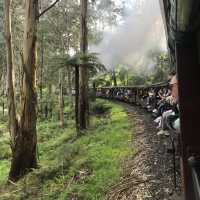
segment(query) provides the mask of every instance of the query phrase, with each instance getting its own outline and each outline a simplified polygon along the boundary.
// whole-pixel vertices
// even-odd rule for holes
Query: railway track
[[[189,200],[200,200],[200,160],[197,156],[193,155],[189,156],[187,160],[183,160],[183,153],[187,148],[183,145],[183,139],[181,136],[182,132],[177,136],[174,137],[172,132],[172,138],[170,133],[170,139],[172,149],[170,148],[171,153],[173,154],[173,158],[171,160],[173,164],[173,182],[175,188],[180,188],[183,184],[180,183],[179,178],[177,178],[177,171],[179,172],[179,176],[181,176],[181,182],[190,180],[190,190],[193,194]],[[145,108],[146,102],[145,100],[149,92],[153,90],[156,97],[159,90],[163,89],[167,87],[167,83],[161,83],[157,84],[145,87],[146,86],[134,87],[106,87],[98,88],[96,93],[97,97],[103,98],[111,100],[116,100],[120,102],[124,102],[132,106],[136,106],[141,108]],[[183,168],[181,167],[177,170],[177,162],[179,166],[189,166],[189,171],[187,171],[189,177],[185,178],[185,175],[182,170]],[[153,137],[150,130],[150,136],[147,130],[146,136],[151,138],[157,137],[154,130]],[[150,123],[151,124],[153,120],[147,122],[143,119],[140,119],[145,121],[145,126]],[[151,155],[156,157],[157,150]],[[179,146],[180,150],[177,150],[177,146]],[[165,174],[164,170],[161,174]],[[154,200],[156,197],[154,194]],[[163,151],[161,154],[164,155]],[[178,154],[178,160],[177,157],[177,153]],[[169,156],[167,162],[169,161]],[[148,141],[151,143],[151,140]],[[160,186],[158,185],[157,189]],[[109,198],[112,199],[112,196]],[[162,197],[161,199],[166,198]],[[131,113],[134,115],[136,114]],[[153,149],[153,147],[150,148]],[[155,126],[154,129],[155,131]],[[148,129],[151,130],[153,129]]]
[[[123,174],[120,182],[111,188],[107,196],[107,200],[166,200],[179,200],[180,196],[180,174],[177,174],[177,188],[174,187],[173,172],[173,168],[172,155],[167,153],[166,149],[170,144],[169,138],[161,136],[157,136],[155,126],[152,121],[152,117],[139,107],[133,106],[129,104],[125,103],[117,102],[124,107],[128,114],[130,122],[133,126],[133,134],[131,146],[133,156],[131,156],[124,161],[123,166]],[[176,167],[179,168],[179,165]]]

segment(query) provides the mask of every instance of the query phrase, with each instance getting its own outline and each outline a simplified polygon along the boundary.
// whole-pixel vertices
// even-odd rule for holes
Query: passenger
[[[157,110],[157,117],[162,116],[162,115],[165,111],[170,110],[171,106],[170,98],[171,94],[171,91],[167,88],[168,89],[164,89],[164,90],[161,95],[161,93],[158,94],[160,98],[160,102],[159,100],[157,107],[158,105]]]
[[[163,88],[165,89],[161,89],[158,93],[158,97],[157,95],[158,102],[156,107],[153,111],[153,112],[152,116],[156,118],[155,120],[156,124],[157,122],[165,111],[167,111],[171,109],[171,105],[173,104],[172,99],[174,97],[172,97],[170,88]],[[175,77],[176,73],[177,72],[173,71],[171,73],[170,71],[169,78],[169,82],[171,82],[173,77]]]
[[[172,100],[173,98],[171,94],[172,90],[171,92],[170,88],[165,89],[164,87],[164,89],[159,91],[158,94],[159,99],[160,97],[160,101],[158,103],[157,110],[154,110],[153,116],[158,118],[158,117],[162,116],[162,114],[166,111],[170,110],[171,109],[171,105],[173,104]],[[175,71],[171,71],[169,74],[169,81],[171,84],[168,85],[172,85],[172,80],[173,81],[175,81],[171,79],[174,79],[176,77],[176,73]]]
[[[177,76],[175,76],[177,75],[173,76],[170,83],[171,89],[172,101],[173,99],[174,103],[178,103],[178,96],[179,98],[178,91],[178,85]]]
[[[159,89],[158,96],[161,100],[161,101],[167,99],[165,98],[171,95],[171,92],[169,88],[164,88],[160,90]]]
[[[160,90],[158,93],[156,100],[157,100],[153,110],[152,117],[156,118],[155,120],[155,121],[159,120],[157,118],[160,118],[162,116],[163,112],[169,110],[169,109],[171,106],[170,107],[170,102],[168,101],[169,95],[168,93],[164,93],[164,92]]]
[[[156,105],[156,101],[157,103],[156,98],[156,93],[154,89],[150,89],[148,92],[147,100],[146,107],[149,112],[153,111]]]
[[[180,118],[177,118],[172,124],[173,129],[177,131],[176,132],[180,133]]]
[[[169,133],[165,130],[169,128],[169,122],[172,122],[168,120],[171,119],[172,119],[171,115],[172,117],[173,115],[173,123],[178,117],[178,87],[178,83],[176,75],[174,75],[171,80],[170,82],[171,92],[171,96],[167,99],[170,100],[171,108],[171,109],[165,112],[163,112],[162,117],[160,122],[160,126],[161,130],[156,134],[159,135],[169,135]],[[175,115],[176,117],[174,120]],[[177,122],[176,123],[177,125]]]

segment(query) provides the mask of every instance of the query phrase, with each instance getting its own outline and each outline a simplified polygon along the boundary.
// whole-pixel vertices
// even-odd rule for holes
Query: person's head
[[[171,79],[170,84],[169,82],[171,93],[176,103],[177,101],[178,103],[178,82],[177,77],[175,74]]]
[[[168,76],[170,82],[172,78],[176,75],[176,71],[175,70],[173,70],[171,71],[170,72]]]
[[[177,77],[176,75],[173,75],[171,79],[169,84],[172,85],[178,84]]]

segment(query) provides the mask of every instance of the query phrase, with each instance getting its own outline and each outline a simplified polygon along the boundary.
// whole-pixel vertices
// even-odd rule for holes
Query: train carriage
[[[200,117],[199,119],[200,111],[200,77],[199,79],[200,71],[200,0],[160,0],[160,4],[166,31],[167,41],[171,65],[175,67],[178,75],[179,99],[180,111],[181,131],[179,139],[180,145],[180,157],[183,192],[183,198],[186,200],[200,200]],[[168,83],[161,83],[149,86],[131,87],[109,87],[99,88],[97,92],[97,96],[111,99],[115,99],[142,106],[146,103],[146,94],[152,89],[156,95],[159,90],[166,87]]]
[[[171,59],[171,63],[175,65],[178,73],[179,89],[180,116],[181,124],[181,159],[182,173],[184,197],[187,200],[193,200],[200,199],[200,179],[199,175],[200,139],[200,128],[199,124],[200,104],[200,89],[199,91],[200,81],[199,77],[200,71],[200,6],[200,0],[160,0],[161,7],[163,16],[168,43],[169,52]]]

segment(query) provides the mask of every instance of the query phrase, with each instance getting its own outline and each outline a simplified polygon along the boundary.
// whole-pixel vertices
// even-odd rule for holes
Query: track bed
[[[177,172],[177,188],[175,189],[174,185],[174,181],[172,155],[167,152],[167,148],[170,147],[170,141],[168,137],[164,136],[157,136],[157,131],[150,115],[143,110],[138,107],[136,107],[123,103],[118,103],[125,108],[129,115],[129,119],[133,125],[132,151],[134,152],[134,156],[129,158],[124,162],[123,171],[123,175],[119,183],[111,188],[108,195],[107,199],[110,200],[177,200],[182,199],[179,197],[180,193],[180,173]],[[177,169],[179,169],[179,162],[177,157]]]

